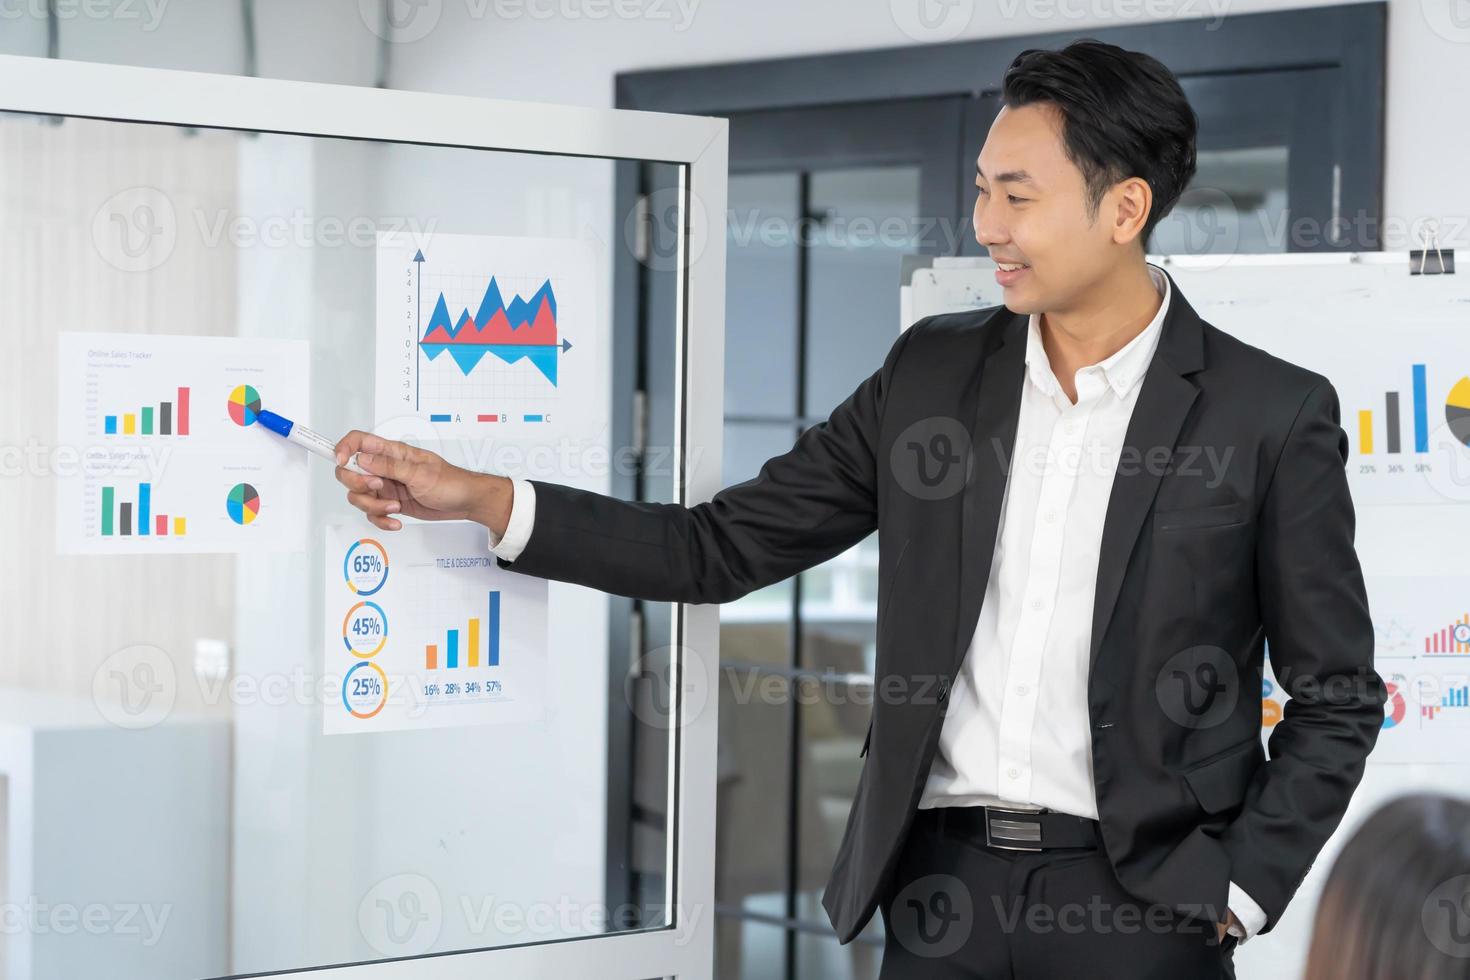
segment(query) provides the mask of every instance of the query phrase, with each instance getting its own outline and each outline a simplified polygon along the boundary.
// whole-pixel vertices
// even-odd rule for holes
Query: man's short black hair
[[[1069,159],[1081,170],[1086,184],[1090,218],[1095,219],[1103,194],[1116,183],[1133,176],[1143,178],[1152,188],[1153,203],[1141,236],[1144,248],[1154,227],[1171,211],[1196,171],[1197,117],[1173,73],[1154,57],[1089,38],[1072,42],[1060,50],[1026,49],[1015,58],[1003,76],[1003,103],[1012,109],[1037,103],[1053,103],[1063,116],[1063,141]]]

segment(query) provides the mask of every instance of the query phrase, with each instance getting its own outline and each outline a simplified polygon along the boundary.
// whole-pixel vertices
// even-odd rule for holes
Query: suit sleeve
[[[1289,699],[1268,741],[1269,758],[1249,788],[1242,812],[1221,836],[1232,862],[1231,877],[1268,914],[1264,932],[1273,928],[1327,839],[1339,825],[1382,726],[1385,686],[1373,666],[1375,639],[1362,573],[1354,547],[1355,515],[1346,477],[1347,435],[1340,427],[1338,395],[1325,378],[1307,395],[1288,434],[1261,506],[1256,563],[1258,598],[1273,670]]]
[[[877,525],[878,443],[880,422],[897,361],[912,336],[924,326],[922,321],[899,335],[879,369],[864,380],[826,419],[803,432],[789,451],[765,462],[756,477],[721,490],[711,500],[693,505],[627,501],[553,483],[533,481],[536,506],[534,530],[513,564],[498,558],[498,565],[517,572],[586,586],[611,594],[655,601],[722,604],[830,559],[865,538]]]

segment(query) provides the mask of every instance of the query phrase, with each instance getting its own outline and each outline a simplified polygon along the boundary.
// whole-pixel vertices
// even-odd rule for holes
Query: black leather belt
[[[1076,815],[1050,810],[1028,810],[978,805],[927,808],[919,813],[933,822],[939,831],[953,833],[989,847],[1012,850],[1037,851],[1054,848],[1097,848],[1101,840],[1098,821]]]

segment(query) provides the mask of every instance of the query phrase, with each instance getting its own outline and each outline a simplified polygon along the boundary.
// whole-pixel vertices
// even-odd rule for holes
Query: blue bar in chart
[[[488,641],[487,666],[499,666],[500,616],[500,606],[501,594],[498,590],[489,592],[488,622],[487,641]]]
[[[1429,448],[1429,441],[1427,398],[1426,365],[1416,363],[1413,367],[1413,392],[1416,452],[1427,452]]]

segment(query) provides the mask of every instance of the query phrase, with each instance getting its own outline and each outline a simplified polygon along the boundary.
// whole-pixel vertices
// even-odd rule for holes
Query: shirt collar
[[[1169,306],[1172,291],[1168,276],[1157,266],[1150,263],[1145,265],[1162,298],[1160,308],[1148,325],[1122,348],[1097,364],[1107,382],[1120,398],[1126,396],[1146,371],[1156,347]],[[1027,347],[1025,358],[1030,379],[1043,392],[1052,396],[1060,387],[1051,368],[1041,339],[1039,314],[1032,313],[1029,318]]]

